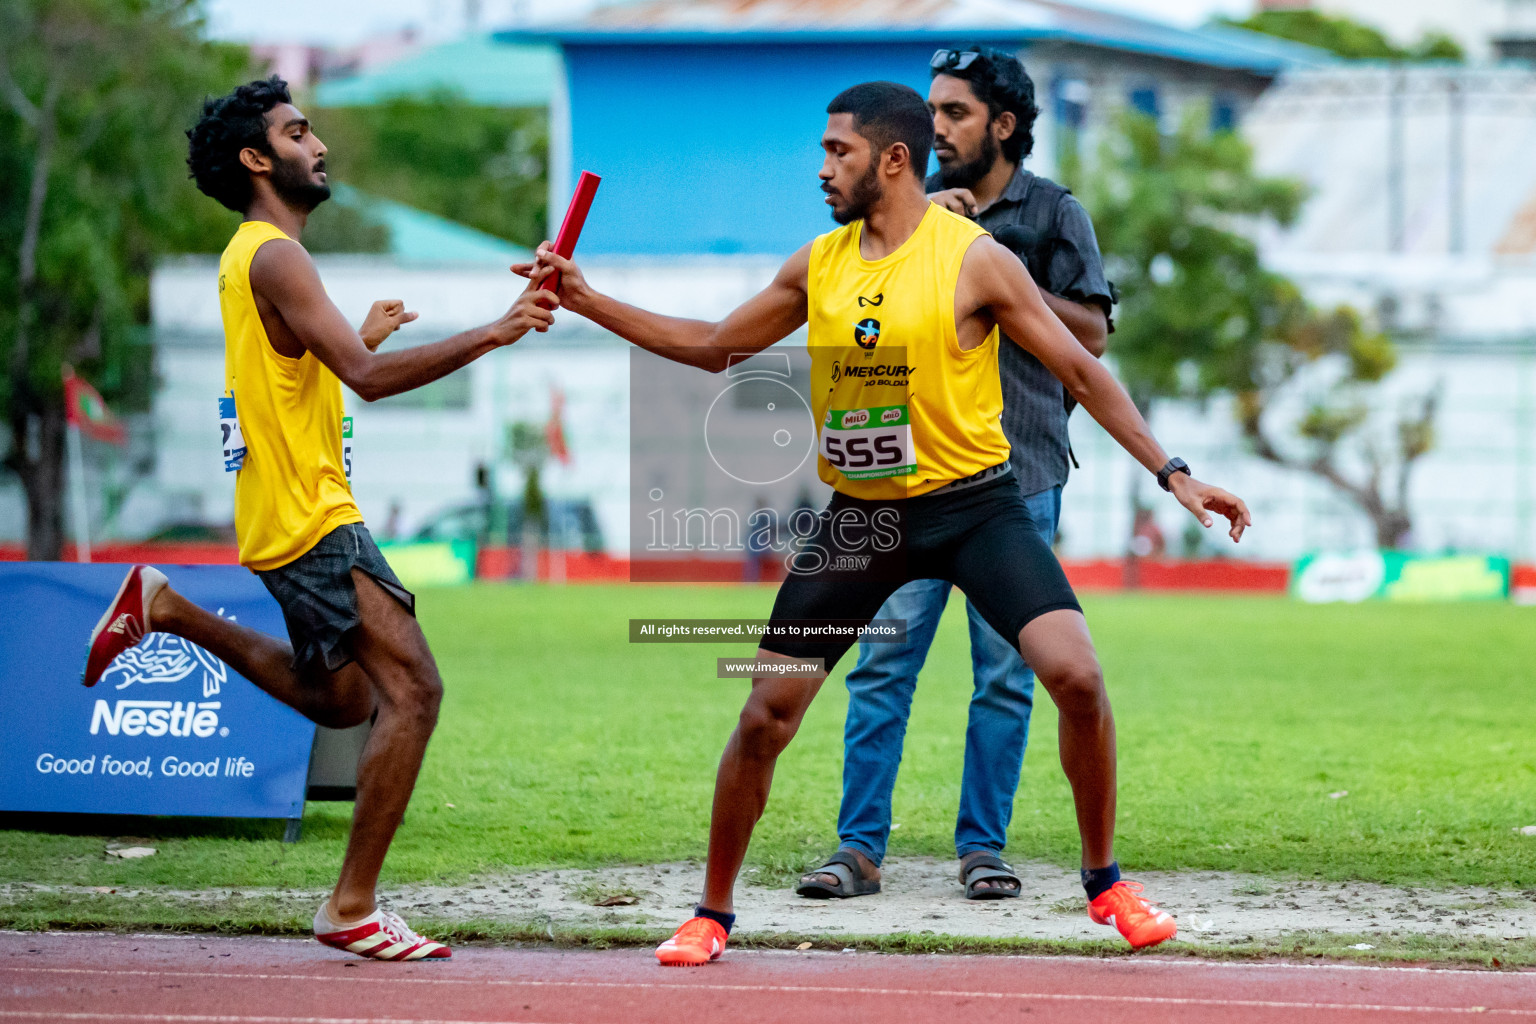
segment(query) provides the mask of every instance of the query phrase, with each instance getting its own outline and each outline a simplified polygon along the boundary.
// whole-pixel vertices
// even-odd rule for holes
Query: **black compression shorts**
[[[781,622],[839,620],[870,621],[889,596],[908,581],[940,578],[958,586],[997,633],[1016,644],[1020,629],[1035,618],[1052,610],[1082,610],[1056,557],[1033,524],[1011,472],[999,478],[961,490],[890,502],[866,501],[836,493],[791,564],[791,571],[779,589],[761,649],[796,658],[823,658],[828,672],[857,639],[850,636],[829,640],[797,639],[774,627]]]

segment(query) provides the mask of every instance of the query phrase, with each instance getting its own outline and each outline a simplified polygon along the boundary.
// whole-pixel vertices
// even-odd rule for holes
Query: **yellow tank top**
[[[999,377],[996,328],[976,349],[961,351],[955,324],[954,301],[963,255],[984,228],[931,203],[916,232],[895,251],[877,262],[860,256],[861,220],[816,238],[811,250],[808,279],[809,335],[813,405],[818,427],[818,468],[821,479],[850,497],[880,501],[914,497],[1007,461],[1010,447],[999,423],[1003,404]]]
[[[271,345],[253,298],[249,273],[254,254],[268,241],[289,238],[273,224],[247,221],[241,225],[221,257],[218,284],[226,344],[225,395],[232,395],[248,453],[236,478],[235,521],[240,563],[254,570],[272,570],[296,560],[339,525],[364,521],[352,495],[343,464],[342,441],[343,401],[339,379],[310,352],[296,359],[279,354]]]

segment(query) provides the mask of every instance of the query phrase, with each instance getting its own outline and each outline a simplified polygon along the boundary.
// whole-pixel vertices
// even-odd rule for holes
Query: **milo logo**
[[[898,408],[891,408],[884,411],[880,418],[882,424],[888,424],[896,422],[900,420],[903,412]]]
[[[866,410],[858,410],[845,413],[842,419],[842,427],[845,429],[866,425],[870,419],[870,413]]]

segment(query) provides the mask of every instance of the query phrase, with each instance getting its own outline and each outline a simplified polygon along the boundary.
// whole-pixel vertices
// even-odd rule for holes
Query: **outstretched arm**
[[[543,269],[559,270],[561,305],[644,349],[672,360],[718,373],[727,368],[733,355],[752,355],[787,337],[807,321],[807,285],[810,243],[794,254],[781,268],[769,286],[717,323],[660,315],[619,301],[592,289],[575,263],[551,252],[547,242],[538,249],[536,263],[513,265],[513,272],[526,277]]]
[[[540,272],[505,315],[497,321],[427,345],[385,353],[373,351],[394,327],[416,316],[398,311],[371,311],[361,333],[354,329],[326,294],[310,255],[296,242],[278,239],[261,246],[251,264],[250,282],[264,321],[274,314],[278,324],[268,324],[272,343],[279,351],[296,357],[309,350],[365,402],[417,388],[456,370],[497,347],[512,344],[531,329],[542,332],[550,326],[559,300],[552,292],[536,290],[545,273]],[[285,353],[285,343],[294,349]]]
[[[957,314],[986,310],[1004,333],[1039,359],[1121,446],[1155,475],[1169,459],[1130,398],[1110,373],[1079,343],[1044,302],[1024,266],[1012,252],[988,237],[973,242],[965,257],[956,296]],[[1179,472],[1169,480],[1174,496],[1206,526],[1213,524],[1209,511],[1225,516],[1230,522],[1229,535],[1237,542],[1252,519],[1241,498]]]

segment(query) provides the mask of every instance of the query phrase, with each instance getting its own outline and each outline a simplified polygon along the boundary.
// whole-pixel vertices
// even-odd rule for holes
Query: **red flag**
[[[564,400],[563,393],[557,388],[551,387],[551,410],[550,417],[545,427],[545,439],[550,455],[566,466],[572,461],[566,442],[562,416]]]
[[[77,427],[86,435],[94,439],[117,444],[124,444],[127,436],[122,425],[113,415],[100,395],[89,383],[75,375],[71,367],[65,365],[63,379],[67,424]]]

